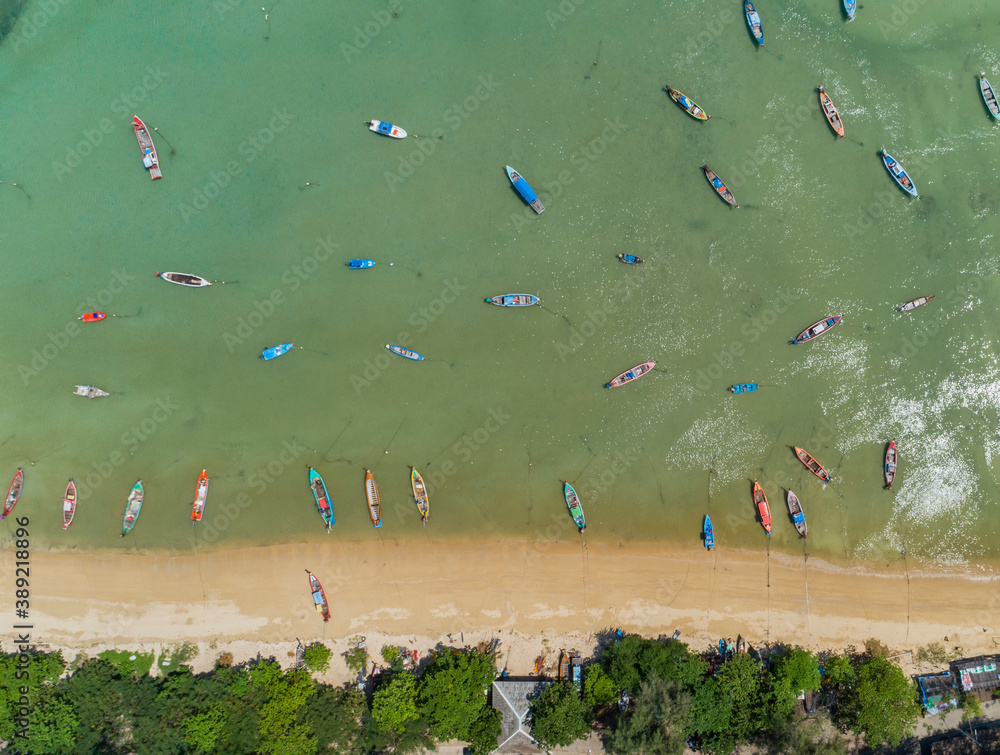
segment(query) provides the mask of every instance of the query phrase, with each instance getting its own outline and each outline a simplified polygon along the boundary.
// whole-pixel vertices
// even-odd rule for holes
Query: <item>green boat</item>
[[[586,527],[584,513],[578,496],[575,490],[568,482],[564,482],[564,494],[570,512],[581,534],[585,532]]]
[[[141,480],[137,480],[131,491],[127,503],[123,523],[122,533],[119,537],[123,537],[132,530],[139,515],[141,509],[144,493]]]
[[[331,502],[325,484],[321,476],[310,465],[309,470],[309,482],[317,508],[320,514],[327,526],[328,533],[334,523]]]

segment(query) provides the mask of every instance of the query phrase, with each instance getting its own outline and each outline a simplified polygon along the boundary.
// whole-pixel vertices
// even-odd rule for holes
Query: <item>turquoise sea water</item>
[[[283,542],[326,537],[307,484],[307,463],[321,471],[333,497],[336,537],[575,538],[559,481],[575,484],[588,517],[588,539],[676,541],[697,548],[702,516],[712,513],[718,547],[801,551],[782,501],[785,486],[799,494],[809,522],[809,552],[835,561],[886,562],[907,555],[943,565],[995,560],[1000,391],[996,344],[999,131],[978,95],[979,70],[1000,86],[997,4],[868,3],[846,24],[837,0],[759,2],[768,48],[755,49],[738,3],[556,0],[527,4],[406,0],[336,4],[283,0],[263,11],[249,2],[92,4],[28,2],[1,49],[6,136],[0,158],[0,245],[5,263],[0,470],[26,466],[25,491],[15,513],[31,517],[34,543],[50,547],[190,548],[193,544]],[[142,168],[130,120],[134,111],[154,127],[164,178],[152,183]],[[924,199],[913,201],[894,186],[876,154],[883,144],[910,173]],[[432,522],[423,531],[409,492],[409,464],[421,470],[431,489]],[[118,540],[125,499],[137,476],[147,489],[143,513],[129,538]],[[365,467],[376,472],[385,506],[383,529],[372,532],[362,486]],[[823,83],[844,117],[848,138],[836,141],[821,116],[814,88]],[[754,518],[749,486],[764,482],[776,524],[769,544]],[[519,169],[548,208],[536,217],[510,188],[503,165]],[[195,479],[204,466],[212,477],[205,523],[188,524]],[[484,297],[510,292],[537,293],[545,309],[506,310],[484,304]],[[72,475],[81,489],[77,519],[68,533],[60,530],[60,495]],[[621,371],[653,359],[663,371],[611,392],[600,387]],[[714,117],[706,124],[689,119],[661,90],[666,83],[686,93]],[[161,269],[232,282],[192,291],[154,279]],[[787,345],[803,328],[833,313],[845,322],[811,345]],[[894,437],[900,446],[900,471],[892,492],[881,489],[881,454]],[[699,168],[707,163],[728,183],[742,207],[731,212],[712,191]],[[834,473],[834,483],[823,487],[791,454],[803,445]],[[392,141],[364,129],[371,117],[394,122],[421,138]],[[271,363],[256,358],[262,348],[289,340],[302,347]],[[114,395],[93,402],[70,395],[74,383],[99,385]],[[76,315],[93,308],[125,316],[77,328]],[[387,353],[385,343],[404,344],[429,358],[413,364]],[[925,293],[937,298],[905,317],[893,307]],[[732,396],[727,384],[762,383],[754,395]],[[372,270],[347,270],[353,256],[376,259]],[[620,265],[619,252],[642,255],[644,266]]]

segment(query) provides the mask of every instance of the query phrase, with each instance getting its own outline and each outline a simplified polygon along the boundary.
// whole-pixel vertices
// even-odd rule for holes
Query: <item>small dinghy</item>
[[[155,180],[161,178],[162,174],[158,162],[157,153],[150,134],[145,124],[137,115],[133,115],[133,126],[140,148],[142,155],[142,161],[144,166],[149,172],[151,179]]]
[[[925,296],[914,299],[904,304],[898,308],[898,312],[908,312],[925,305],[932,299],[934,298],[934,294],[929,296]]]
[[[771,533],[771,517],[768,504],[765,493],[759,483],[755,480],[753,483],[753,500],[756,508],[763,528],[769,536]]]
[[[119,537],[123,537],[132,530],[140,513],[144,495],[143,488],[141,480],[137,480],[131,491],[127,503],[123,523],[122,533]]]
[[[714,532],[710,516],[706,515],[704,519],[703,530],[704,544],[707,550],[711,550],[715,546],[714,536]]]
[[[380,500],[377,485],[373,475],[371,471],[366,469],[365,478],[365,492],[371,520],[376,528],[381,527],[381,511]]]
[[[748,26],[756,41],[760,46],[764,46],[764,34],[762,28],[761,20],[753,4],[750,0],[745,0],[745,13]]]
[[[201,287],[213,285],[211,281],[196,275],[176,272],[156,272],[156,277],[179,285],[191,287]]]
[[[655,366],[657,362],[653,361],[638,365],[622,373],[614,378],[608,383],[603,386],[606,388],[612,388],[619,387],[635,380],[652,370]]]
[[[394,353],[405,358],[415,361],[420,361],[425,360],[423,356],[416,352],[399,346],[386,344],[385,347]]]
[[[405,130],[392,124],[377,120],[373,120],[366,123],[370,131],[394,138],[401,139],[406,138],[408,135]]]
[[[271,360],[286,353],[294,347],[294,343],[285,343],[264,349],[258,357],[267,361]]]
[[[375,263],[373,260],[363,259],[353,259],[355,260],[350,260],[348,264],[351,269],[362,269],[369,268],[373,267]]]
[[[985,72],[981,72],[979,81],[981,93],[985,103],[990,113],[994,119],[1000,120],[1000,105],[998,102],[993,89],[985,77]]]
[[[98,322],[106,318],[106,313],[100,312],[95,312],[91,313],[87,313],[79,316],[77,319],[85,323]]]
[[[622,253],[617,255],[617,258],[622,262],[628,264],[640,264],[644,262],[644,260],[636,255]]]
[[[319,581],[312,572],[307,571],[310,589],[316,610],[323,618],[324,622],[328,621],[330,617],[329,606],[325,593]]]
[[[740,207],[736,202],[734,197],[724,183],[707,165],[703,165],[702,168],[708,181],[716,191],[722,199],[734,208]]]
[[[897,184],[906,192],[915,197],[920,198],[912,181],[906,172],[899,163],[886,152],[883,148],[879,153],[883,161],[886,168]]]
[[[794,451],[801,462],[820,479],[825,482],[830,482],[831,478],[830,474],[819,463],[813,456],[803,449],[798,447],[794,447]]]
[[[485,299],[485,303],[490,303],[498,306],[511,307],[517,307],[530,306],[539,302],[539,297],[527,294],[507,294]]]
[[[584,513],[578,496],[574,488],[568,482],[564,482],[564,496],[571,515],[581,534],[585,534],[586,526]]]
[[[9,487],[3,508],[0,514],[0,519],[4,519],[11,513],[19,498],[22,490],[24,481],[23,468],[18,468]]]
[[[789,513],[792,518],[795,528],[803,539],[807,538],[807,527],[803,511],[799,500],[795,494],[789,489],[786,496]]]
[[[64,495],[63,508],[63,515],[64,519],[62,529],[65,530],[70,526],[73,520],[77,503],[77,496],[76,487],[74,481],[70,479]]]
[[[751,383],[749,384],[737,384],[729,387],[727,390],[734,393],[747,393],[756,391],[760,385]]]
[[[842,321],[842,316],[834,316],[818,321],[797,336],[792,342],[796,345],[804,343],[814,339],[831,329]]]
[[[196,491],[193,502],[191,517],[193,522],[202,520],[207,499],[207,495],[209,484],[209,479],[204,468],[196,481]]]
[[[843,123],[838,111],[831,99],[822,86],[818,86],[819,99],[822,111],[830,126],[838,136],[838,138],[843,138],[845,133]]]
[[[884,469],[885,487],[890,489],[896,475],[897,463],[897,450],[895,440],[890,442],[887,448],[884,461]]]
[[[94,386],[75,385],[74,395],[78,395],[90,398],[104,397],[110,395],[109,393]]]
[[[695,119],[706,121],[711,117],[706,112],[699,107],[683,93],[673,89],[666,85],[664,89],[673,100]]]
[[[508,176],[514,187],[528,204],[540,215],[544,210],[544,207],[531,187],[518,172],[508,165],[506,169]]]

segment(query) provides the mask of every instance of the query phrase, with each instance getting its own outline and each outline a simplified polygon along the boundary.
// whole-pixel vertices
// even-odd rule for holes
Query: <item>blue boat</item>
[[[844,9],[848,17],[849,21],[854,19],[857,8],[857,0],[843,0]]]
[[[286,343],[267,348],[258,356],[266,361],[271,360],[286,353],[288,351],[294,347],[294,343]]]
[[[408,359],[416,361],[420,361],[424,360],[424,357],[418,353],[414,351],[406,349],[400,346],[386,344],[385,347],[394,353]]]
[[[523,294],[509,294],[505,295],[500,295],[485,299],[486,303],[491,303],[498,306],[513,307],[531,306],[539,302],[539,298],[535,295]]]
[[[643,263],[643,259],[635,255],[622,253],[617,256],[620,261],[627,264],[638,264]]]
[[[899,186],[906,192],[919,199],[919,196],[912,181],[906,172],[895,159],[890,156],[883,148],[879,154],[882,158],[886,168]]]
[[[521,176],[518,172],[508,165],[506,169],[509,179],[525,201],[539,214],[544,211],[544,207],[531,187]]]
[[[745,0],[745,10],[747,22],[751,32],[759,45],[764,47],[764,35],[760,18],[753,4],[750,0]]]
[[[316,470],[309,465],[309,482],[317,508],[329,532],[333,524],[335,523],[331,504],[331,500],[324,482],[322,478]]]
[[[737,384],[729,387],[727,390],[734,393],[747,393],[755,391],[759,388],[758,384],[749,383],[751,384]]]
[[[363,259],[354,259],[349,261],[349,267],[352,269],[360,269],[369,268],[373,267],[375,263],[373,260]]]
[[[703,528],[705,548],[710,551],[715,545],[713,528],[710,516],[706,515],[704,521]]]

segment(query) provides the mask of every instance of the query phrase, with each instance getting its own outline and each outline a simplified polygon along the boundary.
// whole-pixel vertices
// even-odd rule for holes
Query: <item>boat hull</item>
[[[63,522],[62,529],[65,530],[72,524],[75,514],[77,502],[77,496],[76,487],[74,481],[70,479],[64,494],[63,509]]]
[[[309,473],[309,483],[314,499],[315,504],[329,532],[333,524],[335,523],[332,511],[332,504],[324,481],[320,475],[311,466],[308,467]]]
[[[492,297],[486,299],[486,303],[490,303],[498,306],[511,307],[519,307],[530,306],[536,304],[540,301],[538,296],[526,294],[507,294]]]
[[[831,128],[835,132],[839,138],[843,138],[845,133],[843,122],[838,111],[829,96],[825,91],[822,85],[818,89],[820,103],[822,112]]]
[[[914,299],[901,306],[898,311],[903,312],[908,312],[925,305],[935,297],[932,295],[930,296],[925,296]]]
[[[286,343],[267,348],[258,356],[268,362],[286,353],[294,347],[294,343]]]
[[[897,449],[895,440],[890,442],[887,448],[884,460],[884,472],[885,486],[887,489],[892,487],[897,468]]]
[[[363,259],[356,259],[354,260],[350,260],[348,264],[351,269],[364,269],[373,267],[375,263],[373,260]]]
[[[887,170],[900,188],[912,196],[920,198],[914,184],[902,166],[884,150],[879,153]]]
[[[312,572],[307,572],[309,581],[310,589],[316,610],[323,618],[324,622],[328,621],[330,617],[329,606],[326,596],[321,584]]]
[[[856,13],[857,7],[857,0],[843,0],[844,9],[849,21],[854,19]]]
[[[370,470],[366,470],[365,479],[365,493],[370,515],[373,525],[377,528],[381,526],[381,511],[380,500],[377,485],[373,475]]]
[[[665,90],[672,99],[684,110],[692,117],[701,121],[706,121],[711,117],[707,113],[685,95],[683,93],[666,86]]]
[[[703,165],[702,168],[707,180],[719,196],[734,209],[739,207],[733,195],[723,182],[707,165]]]
[[[144,496],[143,486],[140,480],[134,485],[127,501],[121,536],[122,537],[131,532],[134,527],[141,510]]]
[[[764,491],[757,481],[754,481],[752,494],[754,504],[756,509],[762,526],[766,533],[770,536],[772,529],[772,522],[768,503]]]
[[[418,471],[411,466],[411,486],[415,502],[424,524],[429,520],[429,496],[422,478]]]
[[[368,125],[370,130],[376,133],[387,136],[392,138],[403,139],[408,136],[407,132],[403,129],[392,124],[373,119]]]
[[[736,394],[754,392],[759,388],[758,384],[754,384],[737,384],[729,387],[727,390]]]
[[[169,282],[188,287],[204,287],[212,285],[212,282],[200,276],[190,274],[175,272],[157,272],[155,276]]]
[[[155,180],[161,178],[162,174],[159,165],[156,150],[152,140],[151,135],[144,122],[137,115],[133,115],[133,125],[137,140],[139,144],[144,166],[149,172],[151,179]]]
[[[831,476],[819,462],[810,454],[802,448],[796,447],[794,449],[796,455],[803,464],[820,479],[824,482],[831,482]]]
[[[651,371],[656,366],[656,361],[639,364],[614,378],[608,383],[603,386],[606,388],[614,388],[619,387],[635,380]]]
[[[640,264],[644,262],[642,258],[635,255],[622,253],[617,255],[617,258],[622,262],[628,264]]]
[[[107,392],[94,386],[75,385],[74,395],[79,395],[91,399],[111,395]]]
[[[416,352],[399,346],[386,344],[385,347],[392,352],[402,357],[415,361],[423,361],[424,357]]]
[[[842,316],[834,316],[818,321],[798,335],[792,342],[797,345],[808,342],[827,332],[842,321]]]
[[[807,538],[807,527],[803,511],[799,500],[795,494],[789,489],[786,496],[786,503],[791,517],[796,530],[803,539]]]
[[[568,482],[564,482],[564,496],[571,515],[581,534],[585,533],[586,527],[584,512],[578,496],[575,490]]]
[[[79,316],[77,319],[85,323],[98,322],[103,320],[107,317],[106,313],[100,312],[95,312],[91,313],[87,313]]]
[[[712,522],[709,516],[706,514],[703,525],[703,529],[704,545],[707,550],[711,550],[715,546],[714,533]]]
[[[203,517],[205,505],[207,501],[207,495],[209,483],[209,479],[204,468],[196,481],[196,491],[193,502],[191,517],[192,521],[201,521]]]
[[[1000,120],[1000,103],[998,103],[994,90],[985,77],[985,72],[981,72],[979,81],[981,94],[991,116],[996,120]]]
[[[760,18],[753,4],[750,0],[745,0],[745,15],[749,29],[755,40],[760,46],[764,46],[765,41]]]
[[[24,477],[23,472],[23,468],[18,468],[8,489],[6,498],[0,515],[0,519],[4,519],[11,513],[19,499],[23,486]]]
[[[526,202],[534,209],[537,214],[541,214],[545,209],[534,191],[518,172],[509,166],[505,166],[508,176],[514,187]]]

